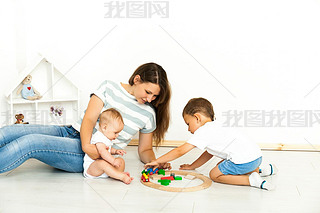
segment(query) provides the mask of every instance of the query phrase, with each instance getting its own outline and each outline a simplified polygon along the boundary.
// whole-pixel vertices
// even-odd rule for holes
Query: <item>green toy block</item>
[[[163,180],[159,179],[158,182],[169,182],[170,184],[171,180],[169,179],[161,179]]]
[[[148,171],[144,170],[140,173],[143,174],[144,173],[148,175],[150,173]]]
[[[158,171],[159,176],[160,175],[165,175],[165,170],[161,169]]]
[[[182,177],[180,176],[175,176],[175,180],[182,180]]]
[[[166,186],[170,184],[171,182],[171,180],[166,179],[162,180],[159,180],[157,181],[161,183],[161,185],[165,185]]]

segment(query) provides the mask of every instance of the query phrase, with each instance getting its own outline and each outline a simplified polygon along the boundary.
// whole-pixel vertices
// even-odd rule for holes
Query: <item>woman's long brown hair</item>
[[[156,145],[159,146],[163,140],[166,133],[168,129],[170,120],[170,109],[169,107],[171,95],[171,88],[165,70],[159,65],[155,63],[147,63],[138,67],[130,78],[128,83],[132,86],[134,83],[134,79],[136,75],[140,76],[141,83],[148,83],[148,82],[160,85],[160,93],[155,100],[150,103],[154,106],[156,114],[156,128],[153,134],[153,139]]]

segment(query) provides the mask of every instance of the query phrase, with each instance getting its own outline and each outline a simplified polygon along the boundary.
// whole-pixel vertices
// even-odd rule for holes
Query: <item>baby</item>
[[[111,177],[122,181],[127,184],[130,184],[133,179],[128,172],[124,172],[125,163],[123,159],[119,157],[116,158],[111,155],[122,155],[126,153],[124,150],[115,149],[111,147],[112,145],[112,140],[116,139],[124,127],[123,120],[121,114],[116,110],[112,108],[103,111],[100,115],[99,128],[97,132],[92,135],[91,144],[95,144],[101,158],[94,160],[92,159],[86,154],[84,158],[84,165],[83,163],[84,171],[83,173],[86,178],[104,178]]]

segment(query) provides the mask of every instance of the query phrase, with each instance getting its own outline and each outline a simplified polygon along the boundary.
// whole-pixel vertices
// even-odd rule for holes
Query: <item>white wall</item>
[[[169,2],[169,18],[160,18],[154,15],[152,19],[114,18],[103,18],[108,9],[103,4],[108,0],[90,1],[47,1],[33,0],[27,1],[18,0],[10,2],[3,2],[0,13],[1,26],[0,53],[1,58],[0,69],[6,79],[2,78],[0,83],[5,84],[17,76],[19,70],[39,52],[51,58],[82,90],[81,108],[85,109],[91,91],[95,89],[103,79],[111,79],[125,82],[137,66],[150,61],[157,62],[165,68],[172,86],[173,95],[172,102],[172,121],[166,140],[186,140],[190,136],[181,116],[182,109],[190,98],[202,96],[210,100],[213,104],[218,119],[227,120],[226,113],[230,110],[252,114],[258,112],[258,117],[270,120],[269,111],[288,113],[291,109],[295,115],[285,115],[282,121],[284,127],[264,127],[258,123],[256,127],[243,128],[257,143],[320,144],[318,131],[320,120],[319,105],[320,90],[318,73],[320,66],[320,1],[316,0],[238,1],[189,1],[175,0]],[[5,119],[3,115],[7,110],[4,97],[0,106],[2,114],[1,123]],[[313,125],[300,124],[311,118],[317,119]],[[255,121],[252,117],[241,118],[239,123],[243,125],[245,121]],[[275,126],[280,117],[273,117]],[[295,124],[299,127],[288,127],[287,119],[290,125]],[[300,118],[299,123],[294,123],[294,118]],[[0,86],[0,92],[4,94],[4,89]]]

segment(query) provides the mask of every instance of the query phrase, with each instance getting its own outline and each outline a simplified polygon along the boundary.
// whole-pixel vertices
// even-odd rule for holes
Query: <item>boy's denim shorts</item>
[[[225,175],[243,175],[253,171],[258,168],[261,164],[262,160],[262,157],[260,157],[255,160],[248,163],[240,164],[236,164],[232,162],[229,160],[225,160],[218,165],[219,170]]]

